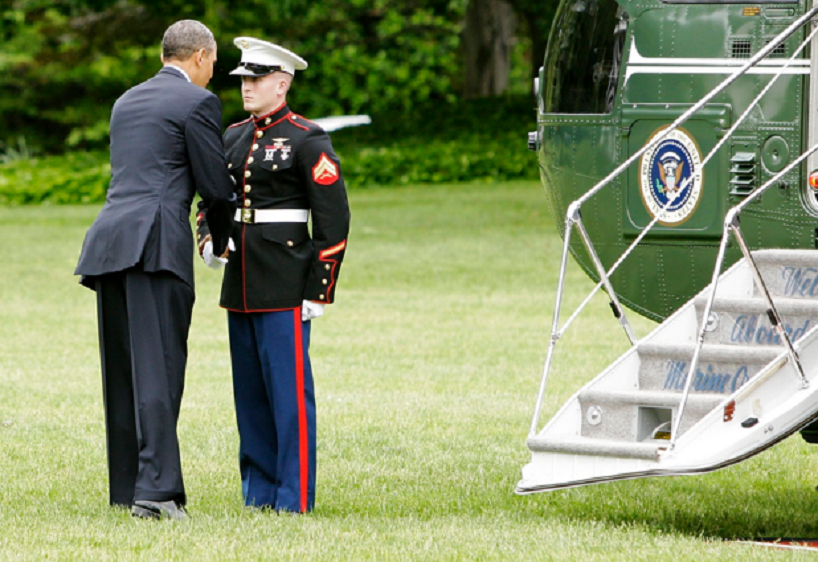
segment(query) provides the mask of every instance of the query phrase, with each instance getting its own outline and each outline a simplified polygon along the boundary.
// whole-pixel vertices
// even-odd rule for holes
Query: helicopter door
[[[721,149],[702,171],[701,163],[731,124],[730,105],[711,104],[704,107],[682,126],[674,131],[654,148],[645,153],[628,171],[627,190],[623,212],[623,235],[632,240],[666,207],[662,220],[652,228],[645,239],[670,243],[675,239],[680,243],[690,243],[692,239],[706,243],[716,243],[721,238],[727,189],[729,156],[725,156],[726,150]],[[627,132],[628,153],[633,154],[668,127],[673,121],[690,108],[692,104],[640,104],[627,105],[622,108],[622,130]]]

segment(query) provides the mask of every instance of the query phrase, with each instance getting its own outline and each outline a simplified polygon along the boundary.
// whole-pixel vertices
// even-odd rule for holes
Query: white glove
[[[214,255],[213,250],[213,245],[212,240],[208,240],[205,244],[202,253],[202,257],[206,265],[212,269],[217,270],[221,269],[228,261],[228,259]],[[228,249],[231,251],[235,251],[235,245],[231,237],[228,242]]]
[[[302,316],[302,322],[306,322],[323,315],[325,305],[321,303],[316,302],[307,300],[303,300],[301,318]]]

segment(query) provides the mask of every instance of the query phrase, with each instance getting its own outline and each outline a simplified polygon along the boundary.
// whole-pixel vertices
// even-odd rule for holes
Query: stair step
[[[580,392],[578,398],[582,415],[581,433],[583,437],[617,440],[627,442],[638,441],[664,421],[670,421],[673,412],[677,412],[683,396],[681,392],[648,390],[614,390],[589,388]],[[697,393],[690,392],[680,431],[684,432],[698,420],[718,406],[724,401],[725,395]]]
[[[772,296],[780,296],[798,299],[813,299],[818,298],[818,251],[812,250],[762,250],[753,252],[753,257]],[[754,294],[759,295],[754,283],[753,290]]]
[[[768,307],[765,299],[759,296],[743,298],[729,298],[717,297],[714,301],[714,311],[757,313],[765,313]],[[783,297],[772,297],[777,309],[782,316],[798,314],[814,316],[818,316],[818,301],[806,301],[802,299],[798,299]],[[703,311],[709,295],[705,294],[695,298],[695,305],[698,311]]]
[[[794,249],[767,249],[765,250],[756,250],[751,252],[753,258],[757,265],[771,266],[778,265],[806,267],[814,267],[818,270],[818,251],[814,250]]]
[[[646,390],[635,390],[631,391],[595,389],[591,388],[581,391],[578,398],[582,404],[591,403],[597,404],[614,403],[622,404],[672,408],[679,405],[682,397],[682,393],[664,391]],[[688,399],[688,407],[695,407],[709,411],[716,407],[724,400],[724,396],[716,394],[703,394],[695,395],[691,393]]]
[[[574,437],[552,438],[548,437],[534,436],[527,440],[528,448],[533,452],[549,452],[627,458],[634,458],[648,460],[657,460],[658,450],[667,446],[654,443],[639,443],[608,440],[585,437]]]
[[[767,314],[768,307],[766,301],[760,297],[751,298],[715,298],[708,330],[705,334],[705,343],[720,343],[732,345],[782,345],[781,338],[773,330]],[[778,297],[774,301],[785,328],[793,341],[797,340],[818,323],[818,300],[812,301],[801,299]],[[707,295],[703,295],[695,299],[697,315],[700,323],[707,301]]]
[[[715,344],[704,344],[702,348],[696,373],[691,389],[691,394],[708,393],[719,395],[726,395],[735,391],[757,374],[764,367],[784,352],[783,346],[769,346],[765,345],[747,346]],[[638,379],[640,388],[646,390],[662,390],[679,393],[683,391],[695,348],[694,344],[662,344],[644,343],[637,346],[641,361]]]
[[[737,361],[764,364],[768,363],[784,351],[783,346],[765,346],[739,347],[734,345],[714,344],[703,344],[700,356],[700,362],[703,361],[724,363]],[[655,358],[691,360],[695,350],[695,343],[684,343],[676,344],[645,342],[638,344],[638,352],[641,358]]]

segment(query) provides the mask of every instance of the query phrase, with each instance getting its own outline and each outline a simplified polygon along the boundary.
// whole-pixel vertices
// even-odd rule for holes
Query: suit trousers
[[[187,341],[194,300],[193,288],[170,272],[144,272],[139,265],[123,271],[95,277],[106,425],[110,496],[110,504],[130,506],[135,500],[176,501],[181,504],[186,503],[177,433],[177,425],[182,397],[187,356]]]
[[[228,321],[237,419],[240,438],[240,467],[245,505],[301,513],[312,510],[315,498],[316,459],[316,422],[314,388],[309,357],[310,322],[302,322],[300,308],[260,313],[228,312]]]

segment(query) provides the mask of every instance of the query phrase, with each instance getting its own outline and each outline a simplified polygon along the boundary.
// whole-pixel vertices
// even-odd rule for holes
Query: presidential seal
[[[672,132],[662,141],[643,155],[640,161],[640,189],[643,202],[650,215],[655,219],[665,207],[664,213],[659,221],[661,225],[673,226],[685,222],[695,211],[700,201],[704,177],[701,167],[701,153],[694,139],[681,127]],[[667,127],[662,127],[652,135],[651,140],[662,132]]]

